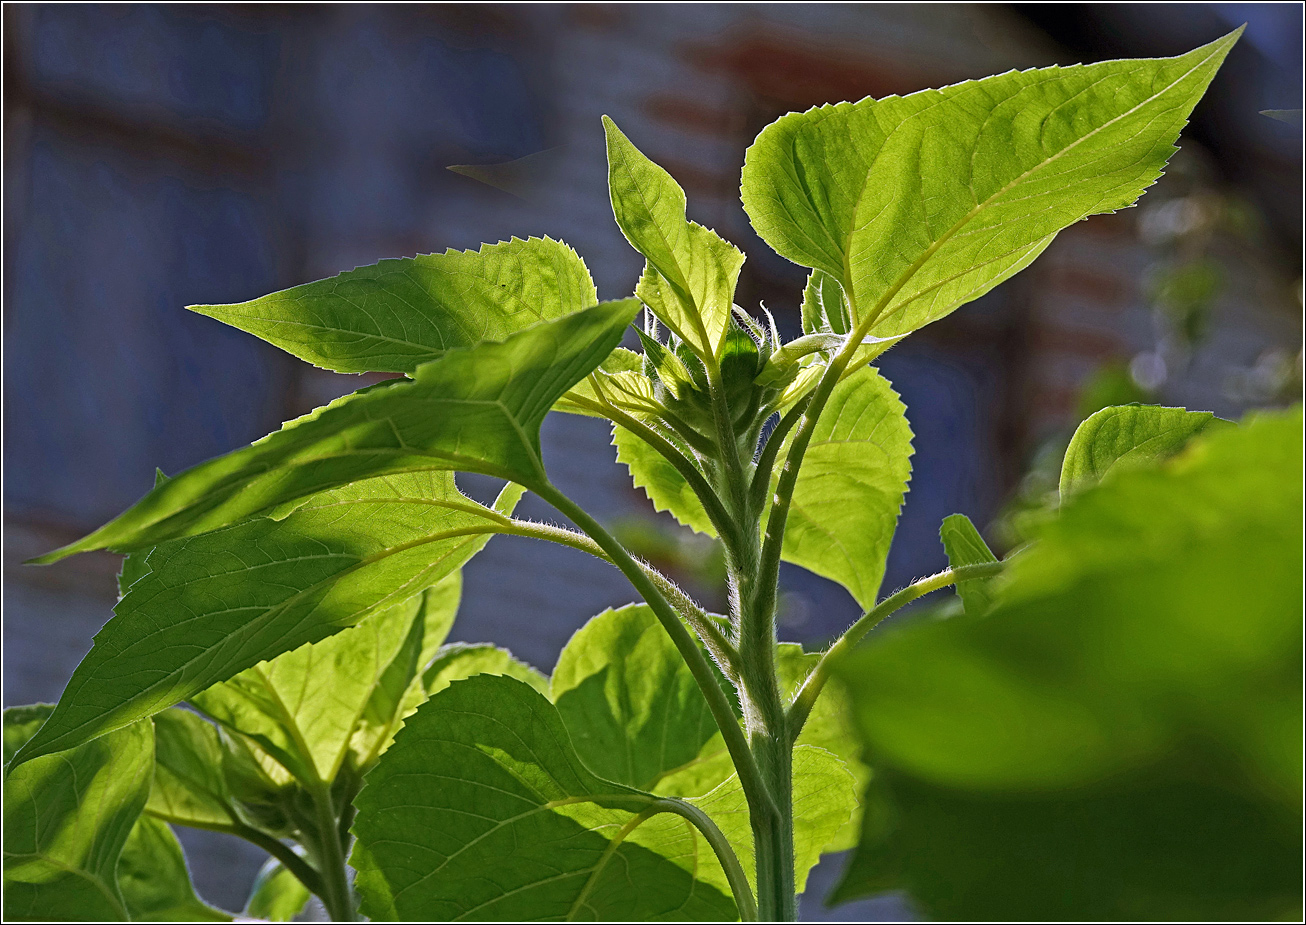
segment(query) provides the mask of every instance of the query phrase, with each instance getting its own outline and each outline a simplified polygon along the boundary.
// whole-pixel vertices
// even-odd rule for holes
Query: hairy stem
[[[632,432],[670,462],[680,475],[685,478],[700,501],[723,542],[729,543],[730,527],[729,516],[709,483],[695,465],[669,441],[655,430],[634,417],[609,403],[604,403],[594,406],[598,411]]]
[[[755,795],[770,804],[769,793],[762,782],[756,763],[728,700],[718,683],[709,662],[674,610],[638,563],[622,545],[582,508],[551,484],[536,488],[537,494],[570,519],[596,542],[642,596],[671,638],[702,692],[722,734],[745,792],[751,803]]]
[[[756,464],[750,491],[750,502],[753,509],[760,512],[764,507],[774,464],[785,438],[802,417],[810,401],[809,396],[801,399],[783,415],[769,435]]]
[[[728,679],[736,681],[739,669],[737,649],[713,619],[682,589],[659,571],[648,564],[636,559],[637,563],[658,589],[678,611],[687,624],[694,630]],[[536,538],[558,543],[592,555],[610,564],[615,564],[597,543],[587,535],[557,526],[513,519],[505,533]]]
[[[1004,562],[993,562],[957,567],[921,579],[891,595],[861,617],[827,650],[804,682],[788,712],[791,740],[796,739],[822,690],[834,665],[850,651],[874,627],[903,606],[931,592],[963,581],[995,576],[1003,570]]]

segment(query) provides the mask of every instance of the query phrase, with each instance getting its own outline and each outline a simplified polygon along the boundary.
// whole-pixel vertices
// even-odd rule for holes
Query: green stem
[[[810,395],[797,401],[780,419],[769,435],[757,462],[750,491],[750,502],[754,510],[759,512],[763,510],[774,464],[785,438],[801,418],[810,400]]]
[[[825,652],[803,684],[788,712],[791,741],[797,738],[833,667],[874,627],[903,606],[931,592],[962,581],[991,577],[1000,573],[1005,566],[1001,561],[956,567],[919,580],[891,595],[860,618]]]
[[[722,867],[735,899],[741,921],[759,921],[759,912],[755,898],[745,873],[733,848],[726,837],[707,814],[692,804],[677,798],[664,798],[654,805],[654,809],[679,815],[695,826],[709,844]]]
[[[587,512],[549,482],[535,489],[538,495],[570,519],[597,543],[646,601],[678,650],[702,692],[724,739],[750,805],[756,798],[774,809],[746,739],[727,698],[718,683],[710,664],[671,606],[628,551]]]
[[[316,816],[316,829],[315,838],[319,865],[324,889],[319,895],[332,921],[355,921],[352,891],[348,881],[348,873],[340,827],[340,819],[334,811],[329,790],[324,786],[312,788],[311,794]]]

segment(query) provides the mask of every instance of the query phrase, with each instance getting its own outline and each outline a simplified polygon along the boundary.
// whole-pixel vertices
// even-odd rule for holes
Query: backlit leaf
[[[910,474],[911,433],[901,401],[888,383],[874,368],[866,365],[841,381],[833,391],[815,427],[792,496],[781,557],[842,584],[864,609],[873,606],[883,577],[885,564]]]
[[[181,846],[167,823],[143,814],[135,824],[118,860],[117,879],[126,909],[133,921],[179,922],[184,921],[231,921],[232,916],[207,905],[195,893]]]
[[[764,129],[746,155],[742,185],[743,203],[755,229],[783,257],[833,276],[849,297],[854,321],[870,323],[869,334],[885,337],[912,332],[977,297],[1029,264],[1061,229],[1088,216],[1129,206],[1159,175],[1186,120],[1241,30],[1177,58],[1108,61],[1099,64],[1013,72],[900,97],[823,106],[783,117]]]
[[[1147,405],[1131,404],[1104,408],[1089,417],[1079,425],[1065,453],[1060,478],[1060,494],[1064,498],[1074,491],[1096,484],[1111,470],[1155,461],[1177,453],[1192,437],[1206,429],[1215,418],[1210,412],[1191,412],[1184,409]]]
[[[193,310],[253,334],[317,366],[343,373],[382,371],[413,373],[418,366],[453,348],[473,346],[483,341],[497,341],[536,323],[597,305],[596,289],[582,260],[566,244],[546,238],[514,239],[478,249],[387,260],[239,304],[188,306]]]
[[[119,858],[149,794],[153,761],[153,727],[149,721],[137,723],[60,754],[41,757],[10,768],[4,785],[4,918],[8,920],[125,920],[129,917],[117,884],[116,871]],[[15,715],[15,728],[6,728],[6,749],[32,725],[31,710],[21,707]],[[10,726],[9,711],[5,711],[6,727]]]
[[[290,922],[304,910],[311,893],[291,872],[274,859],[270,859],[260,871],[254,882],[244,913],[247,917],[276,922]]]
[[[603,120],[607,141],[610,192],[615,218],[625,237],[648,261],[635,293],[682,341],[694,345],[703,356],[718,356],[729,323],[735,288],[745,255],[712,231],[686,219],[686,196],[674,179],[663,169],[639,152],[607,116]]]
[[[585,765],[603,778],[651,791],[663,776],[694,760],[705,743],[719,732],[706,700],[675,646],[648,606],[634,604],[599,614],[577,631],[561,652],[551,680],[551,696],[570,733],[572,742]]]
[[[955,514],[945,518],[940,529],[940,536],[952,568],[997,562],[997,558],[991,551],[972,523],[965,515]],[[976,617],[985,613],[991,605],[993,596],[989,586],[992,579],[973,579],[957,583],[956,590],[963,603],[966,613]]]

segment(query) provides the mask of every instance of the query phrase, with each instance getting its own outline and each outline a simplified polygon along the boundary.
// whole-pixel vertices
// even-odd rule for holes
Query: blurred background
[[[1169,170],[1138,207],[1068,228],[1029,270],[886,354],[879,365],[905,399],[916,438],[913,479],[884,585],[887,591],[947,564],[936,533],[944,515],[965,512],[999,550],[1013,547],[1055,483],[1063,448],[1078,421],[1103,405],[1138,400],[1212,410],[1225,417],[1298,399],[1302,385],[1302,6],[1295,4],[1148,4],[223,6],[6,4],[3,9],[4,705],[55,700],[114,603],[118,557],[95,553],[37,569],[19,563],[82,535],[128,506],[152,486],[155,466],[170,474],[259,438],[286,420],[373,380],[323,372],[182,306],[239,301],[384,259],[546,233],[569,242],[588,262],[603,299],[630,295],[643,263],[611,221],[600,116],[604,112],[687,189],[690,217],[714,228],[749,254],[736,301],[755,314],[764,303],[793,337],[805,272],[771,253],[751,231],[737,197],[744,148],[776,116],[825,102],[902,93],[1011,69],[1183,52],[1247,23],[1248,28],[1197,110]],[[463,606],[453,639],[498,642],[547,673],[570,634],[598,610],[630,601],[632,592],[617,572],[574,551],[500,536],[467,567]],[[554,414],[544,427],[545,456],[557,484],[712,605],[721,563],[710,543],[657,516],[616,463],[607,428],[595,420]],[[857,617],[854,601],[838,586],[786,566],[782,618],[785,637],[818,646]],[[242,906],[262,853],[224,836],[183,832],[202,896],[231,910]],[[907,918],[912,910],[897,896],[826,910],[820,902],[842,863],[836,856],[816,869],[801,911],[806,919]],[[527,499],[525,514],[555,520],[549,509]]]

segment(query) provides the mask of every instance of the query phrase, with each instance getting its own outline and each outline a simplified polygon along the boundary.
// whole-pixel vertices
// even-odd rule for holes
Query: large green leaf
[[[342,373],[381,371],[408,373],[447,350],[501,339],[534,323],[589,308],[598,302],[595,287],[582,260],[566,244],[546,238],[514,239],[472,250],[388,260],[238,304],[188,306],[193,310],[253,334],[313,364]]]
[[[781,256],[832,275],[849,295],[855,321],[870,323],[869,333],[881,337],[905,334],[945,315],[1027,266],[1061,229],[1090,215],[1127,207],[1158,177],[1187,118],[1241,30],[1177,58],[1125,60],[1014,72],[899,97],[823,106],[784,117],[764,129],[746,155],[742,184],[743,203],[755,229]]]
[[[842,667],[874,775],[860,848],[838,896],[848,898],[882,889],[906,889],[930,917],[1009,920],[1291,918],[1301,911],[1302,419],[1299,409],[1202,435],[1183,455],[1160,467],[1132,469],[1076,495],[1012,564],[1001,596],[986,616],[917,622],[877,637]]]
[[[283,519],[258,518],[203,535],[172,541],[155,548],[146,559],[150,572],[133,584],[71,678],[50,720],[16,757],[20,760],[72,746],[172,706],[259,663],[353,626],[369,615],[412,597],[458,568],[483,546],[503,515],[474,503],[457,491],[450,471],[405,472],[364,480],[313,496]],[[501,496],[500,510],[510,510],[522,492],[510,485]],[[325,725],[335,724],[340,717],[316,704]],[[354,692],[365,699],[372,688]],[[402,640],[408,624],[396,631]]]
[[[719,733],[707,702],[670,638],[647,605],[630,605],[601,613],[585,624],[564,647],[551,679],[551,695],[582,761],[600,777],[645,790],[652,790],[663,776],[694,760],[705,743]]]
[[[144,814],[138,819],[127,840],[117,864],[117,879],[125,907],[133,921],[231,921],[232,915],[208,906],[195,894],[182,848],[168,824]]]
[[[640,308],[636,299],[606,303],[528,328],[499,343],[487,342],[471,348],[451,350],[417,370],[415,381],[397,380],[357,392],[296,420],[250,446],[192,468],[158,486],[132,508],[86,538],[34,560],[45,564],[77,552],[108,547],[124,551],[157,545],[171,538],[211,531],[318,492],[365,478],[406,471],[454,470],[479,472],[538,487],[546,481],[539,445],[539,425],[556,400],[604,360]]]
[[[665,170],[646,158],[605,115],[603,122],[607,139],[610,195],[616,220],[626,238],[648,261],[635,293],[679,339],[695,346],[702,356],[719,356],[731,315],[735,288],[745,255],[712,231],[686,219],[686,198],[682,189]]]
[[[127,920],[128,912],[118,888],[116,872],[119,859],[149,794],[153,761],[153,727],[149,721],[137,723],[60,754],[41,757],[9,769],[4,786],[4,917],[8,920]],[[34,723],[31,708],[17,708],[11,729],[10,711],[5,710],[6,745],[20,741]]]
[[[940,529],[940,537],[952,569],[965,566],[993,563],[998,561],[970,520],[963,514],[954,514],[945,518]],[[981,578],[958,582],[955,590],[961,599],[966,613],[976,616],[983,615],[992,604],[993,594],[990,584],[994,580]]]
[[[1076,430],[1064,456],[1060,478],[1060,494],[1064,498],[1074,491],[1094,485],[1113,469],[1152,462],[1175,454],[1193,437],[1208,427],[1215,418],[1210,412],[1190,412],[1185,409],[1136,404],[1105,407],[1083,421]]]
[[[682,817],[656,813],[658,798],[595,776],[577,756],[558,711],[542,694],[514,678],[479,675],[454,684],[432,698],[407,722],[357,798],[356,847],[352,858],[364,913],[375,919],[460,920],[731,920],[737,915],[731,897],[696,879],[693,872],[718,865],[700,836]]]
[[[864,366],[836,385],[812,434],[792,496],[782,549],[782,558],[843,584],[863,608],[870,608],[875,602],[910,473],[911,433],[901,401],[888,383],[873,367]]]

